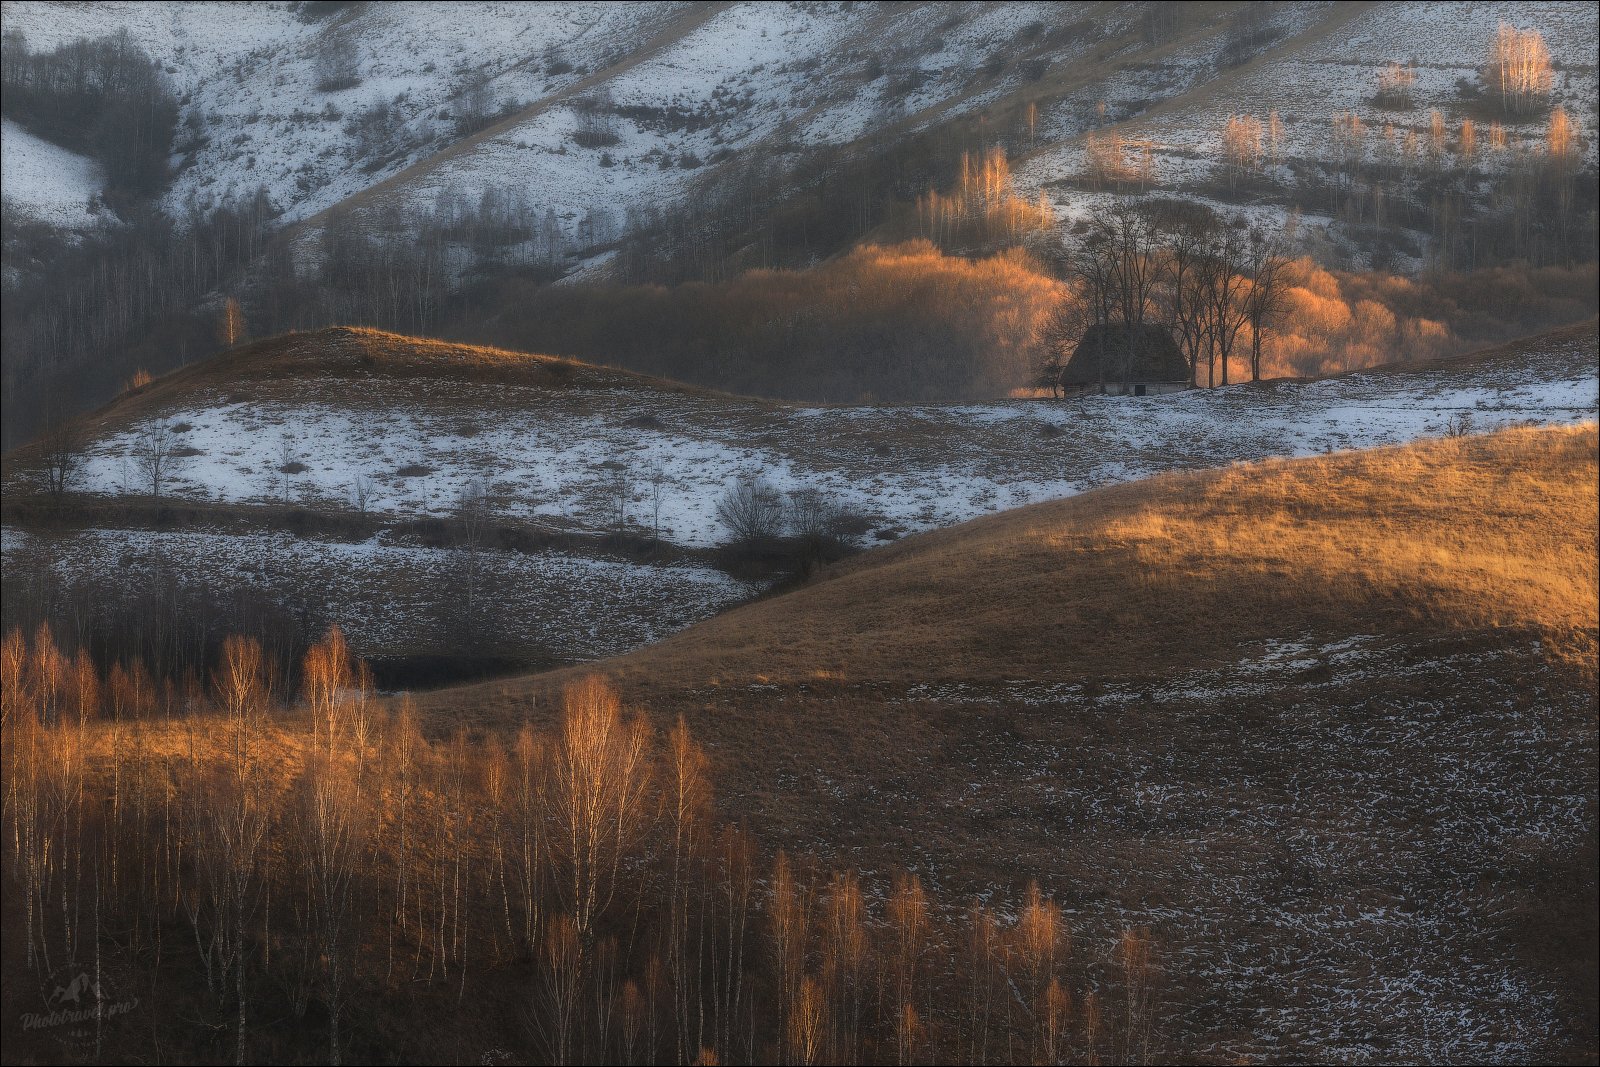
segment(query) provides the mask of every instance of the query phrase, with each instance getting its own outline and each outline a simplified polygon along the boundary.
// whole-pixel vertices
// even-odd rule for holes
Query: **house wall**
[[[1185,383],[1129,383],[1125,386],[1121,383],[1108,382],[1105,386],[1105,394],[1110,395],[1159,395],[1184,391],[1191,387]],[[1086,392],[1098,392],[1098,386],[1088,386]]]

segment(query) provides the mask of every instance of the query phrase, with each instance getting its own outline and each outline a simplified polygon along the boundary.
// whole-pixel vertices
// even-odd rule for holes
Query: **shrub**
[[[716,506],[717,518],[729,532],[734,543],[749,545],[775,539],[782,531],[785,509],[783,497],[760,474],[741,479],[727,490]]]

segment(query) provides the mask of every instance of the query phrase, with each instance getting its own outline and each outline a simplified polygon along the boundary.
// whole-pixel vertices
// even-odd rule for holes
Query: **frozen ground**
[[[1240,663],[1135,686],[948,685],[822,694],[765,687],[754,693],[693,692],[685,701],[758,701],[764,717],[807,725],[809,738],[853,729],[831,707],[843,701],[852,722],[880,724],[894,751],[831,749],[828,761],[807,761],[801,748],[774,753],[729,800],[753,805],[757,817],[795,824],[791,811],[823,810],[783,844],[895,857],[955,901],[974,886],[1038,881],[1064,905],[1074,967],[1114,974],[1114,941],[1125,927],[1149,929],[1160,965],[1155,1062],[1539,1062],[1561,1043],[1574,993],[1520,927],[1574,844],[1592,838],[1596,781],[1592,696],[1547,669],[1537,641],[1446,639],[1420,644],[1386,638],[1301,635],[1270,643]],[[842,830],[861,809],[874,813],[857,835]]]

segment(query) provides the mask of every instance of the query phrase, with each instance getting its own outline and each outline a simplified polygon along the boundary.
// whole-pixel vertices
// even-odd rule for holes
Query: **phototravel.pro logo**
[[[60,1041],[78,1047],[93,1048],[108,1024],[134,1010],[139,1002],[136,996],[118,997],[108,988],[103,975],[99,979],[81,964],[72,963],[59,967],[46,976],[40,988],[43,1011],[23,1012],[20,1019],[23,1031],[49,1031]]]

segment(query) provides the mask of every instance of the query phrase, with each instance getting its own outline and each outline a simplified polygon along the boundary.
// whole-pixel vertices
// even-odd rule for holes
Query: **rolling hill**
[[[1066,904],[1078,961],[1101,959],[1123,925],[1149,926],[1162,950],[1163,1055],[1189,1060],[1551,1059],[1578,1062],[1594,1055],[1597,434],[1592,422],[1177,474],[1029,507],[916,537],[835,566],[806,588],[739,608],[631,655],[593,665],[660,722],[681,714],[710,749],[725,809],[771,842],[884,876],[886,863],[906,862],[947,899],[1035,875]],[[572,671],[434,692],[421,699],[435,729],[500,728],[542,715]]]
[[[41,498],[48,471],[37,446],[5,458],[7,574],[30,574],[85,591],[113,573],[174,574],[205,591],[247,590],[295,615],[308,633],[339,621],[361,653],[379,658],[436,655],[454,643],[459,608],[444,590],[470,572],[506,592],[481,604],[482,644],[500,658],[535,666],[623,653],[748,596],[755,588],[719,569],[717,502],[740,479],[760,478],[782,494],[815,493],[838,509],[843,535],[861,547],[1109,483],[1260,458],[1390,444],[1445,432],[1452,420],[1484,430],[1528,421],[1566,423],[1596,416],[1595,327],[1592,323],[1456,360],[1306,382],[1284,381],[1172,396],[900,407],[798,407],[718,394],[585,363],[339,328],[258,342],[138,388],[82,421],[71,447],[80,458],[62,502]],[[482,487],[486,531],[475,552],[463,552],[458,520],[463,490]],[[140,458],[155,430],[170,437],[157,507]]]

